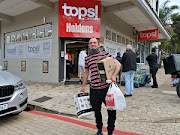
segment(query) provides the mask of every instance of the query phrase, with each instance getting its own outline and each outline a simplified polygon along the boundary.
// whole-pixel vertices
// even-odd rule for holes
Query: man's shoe
[[[79,80],[79,84],[82,84],[82,82],[83,81]]]
[[[103,135],[102,130],[100,129],[98,129],[98,132],[94,135]]]
[[[150,87],[154,88],[158,88],[158,86],[151,85],[153,86]]]
[[[124,93],[124,97],[132,96],[132,94],[129,95],[125,94]]]

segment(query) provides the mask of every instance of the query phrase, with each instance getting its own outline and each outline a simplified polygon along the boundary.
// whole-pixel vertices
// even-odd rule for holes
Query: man
[[[99,52],[99,48],[98,42],[96,38],[91,38],[89,41],[89,51],[90,55],[88,55],[85,59],[85,72],[82,85],[81,92],[85,92],[85,85],[87,81],[89,73],[89,69],[91,73],[90,93],[90,102],[95,113],[96,123],[97,124],[96,127],[98,128],[98,132],[94,135],[103,135],[102,130],[103,125],[102,121],[101,106],[103,101],[105,104],[105,98],[110,84],[106,83],[107,82],[102,82],[100,78],[100,74],[98,70],[97,64],[97,60],[105,56],[107,57],[111,57],[111,55],[105,52],[102,55],[102,52]],[[108,125],[107,129],[108,131],[108,135],[112,135],[113,131],[114,131],[116,116],[116,111],[114,110],[108,110]],[[116,62],[116,67],[114,72],[111,78],[111,81],[115,83],[116,82],[116,78],[119,72],[121,66],[119,62],[118,61],[114,59],[115,64]]]
[[[83,73],[84,75],[85,69],[85,58],[87,55],[87,51],[85,48],[80,52],[78,60],[78,65],[79,77],[80,81],[79,79],[79,83],[82,83],[81,79],[82,75]]]
[[[158,58],[156,54],[155,53],[156,49],[154,48],[152,48],[152,53],[146,57],[147,62],[148,61],[150,68],[150,72],[152,76],[153,80],[153,85],[150,87],[154,88],[158,88],[158,86],[156,78],[156,74],[158,70],[159,64],[158,66],[157,60]]]
[[[120,52],[118,52],[116,58],[116,60],[120,61],[118,62],[120,63],[122,58]],[[117,83],[121,84],[121,69],[122,69],[121,67],[119,74],[118,79],[119,77],[119,82]]]
[[[126,51],[123,55],[123,56],[121,60],[121,64],[123,65],[123,69],[122,72],[124,72],[125,82],[125,93],[124,95],[125,97],[132,96],[132,94],[134,86],[134,80],[133,82],[134,77],[134,73],[136,70],[136,58],[137,58],[135,53],[132,51],[132,47],[131,45],[127,45],[126,50]]]

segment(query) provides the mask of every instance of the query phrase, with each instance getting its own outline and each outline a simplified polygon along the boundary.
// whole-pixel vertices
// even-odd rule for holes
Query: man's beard
[[[97,49],[89,49],[89,54],[91,55],[99,53],[99,48],[95,48]]]

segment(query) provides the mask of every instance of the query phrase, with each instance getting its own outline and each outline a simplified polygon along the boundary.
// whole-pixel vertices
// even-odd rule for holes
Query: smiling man
[[[85,85],[87,81],[89,73],[89,70],[91,74],[90,93],[90,102],[95,113],[96,122],[96,126],[98,130],[98,132],[94,135],[103,135],[102,130],[103,125],[102,121],[101,106],[103,102],[105,105],[105,100],[106,94],[108,90],[110,84],[106,83],[107,82],[102,82],[100,78],[100,74],[97,65],[97,60],[105,56],[106,57],[112,57],[112,56],[104,51],[99,52],[99,46],[98,42],[96,38],[91,38],[89,41],[89,51],[90,55],[88,55],[85,59],[85,72],[82,85],[81,92],[85,92]],[[114,131],[116,116],[116,111],[114,110],[107,110],[108,112],[108,125],[107,129],[108,131],[108,135],[112,135],[113,131]],[[114,61],[116,63],[116,67],[111,79],[112,82],[116,83],[116,78],[119,72],[121,65],[115,58]]]

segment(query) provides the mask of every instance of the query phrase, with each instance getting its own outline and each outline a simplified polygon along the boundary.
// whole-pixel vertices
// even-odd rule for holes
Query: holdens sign
[[[90,0],[59,0],[59,36],[62,37],[77,37],[88,38],[93,37],[100,38],[100,17],[101,5],[100,1]]]

